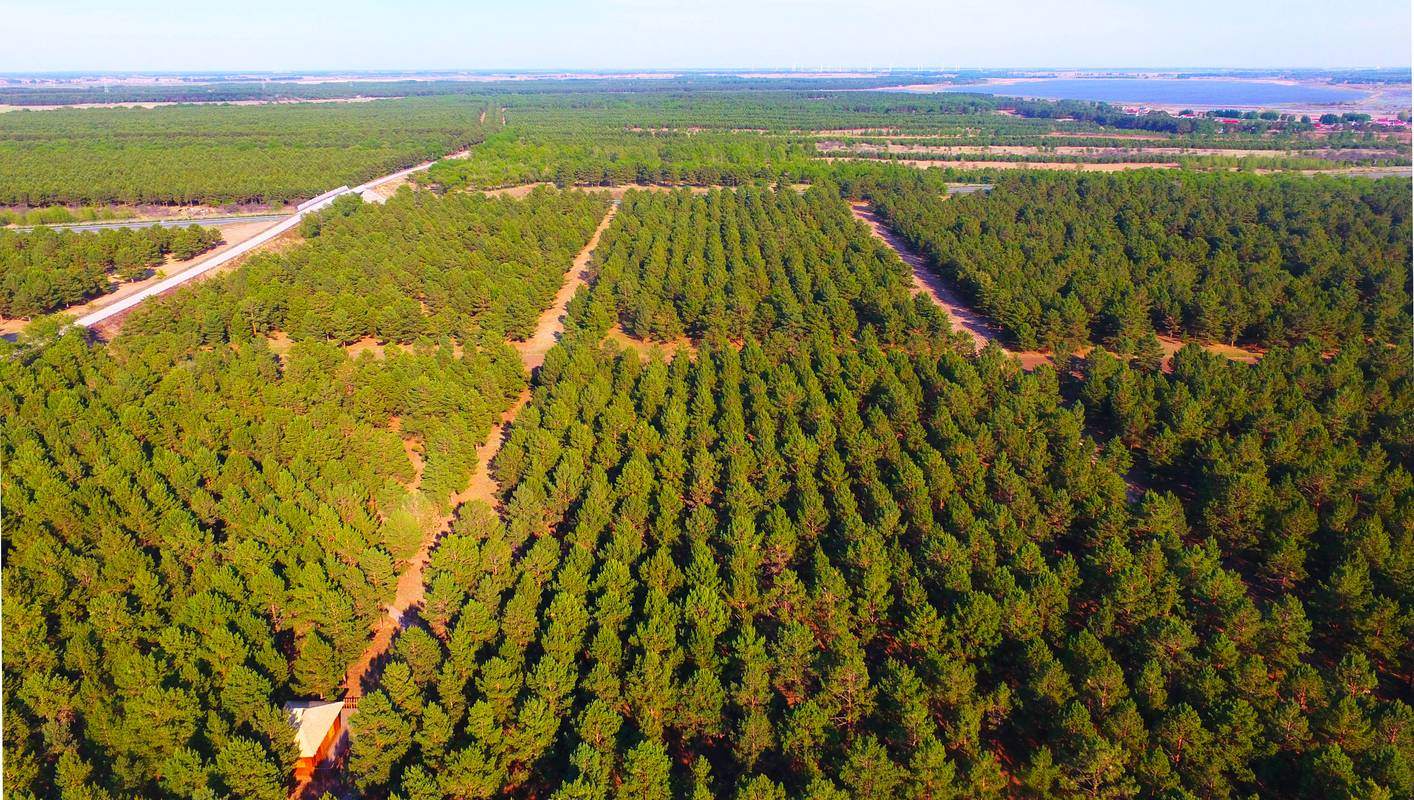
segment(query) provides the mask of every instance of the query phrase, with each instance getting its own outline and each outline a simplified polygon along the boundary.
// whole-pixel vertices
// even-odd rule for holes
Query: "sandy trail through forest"
[[[705,194],[718,189],[730,190],[737,187],[722,185],[703,186],[680,184],[644,184],[630,183],[628,184],[596,185],[581,185],[571,184],[558,188],[569,191],[603,192],[608,194],[616,200],[620,199],[629,191],[658,192],[668,192],[686,189],[694,194]],[[517,198],[525,197],[539,187],[556,187],[554,183],[546,181],[528,183],[492,188],[469,188],[462,190],[471,193],[479,193],[492,197],[507,196]]]
[[[539,317],[533,335],[524,341],[511,343],[520,354],[526,369],[533,374],[543,363],[546,354],[558,340],[563,328],[568,305],[576,293],[587,281],[587,268],[591,257],[602,235],[614,218],[620,201],[616,197],[586,244],[574,260],[559,291],[551,304]]]
[[[422,604],[424,592],[423,572],[438,541],[450,530],[461,506],[472,501],[482,501],[492,508],[498,507],[498,486],[488,469],[504,441],[507,428],[531,397],[527,388],[503,414],[476,452],[476,466],[467,488],[450,499],[450,511],[436,524],[430,527],[419,549],[399,577],[394,599],[387,607],[387,613],[375,627],[373,639],[357,661],[347,671],[344,686],[346,700],[361,697],[363,680],[375,661],[389,649],[395,636],[409,621],[409,611]],[[543,364],[546,353],[554,346],[563,331],[568,304],[586,280],[587,266],[602,234],[614,217],[618,206],[616,200],[609,208],[586,244],[573,261],[553,302],[539,317],[533,335],[522,342],[512,342],[527,370],[532,373]]]
[[[953,329],[971,337],[977,350],[981,350],[990,341],[994,341],[1009,353],[1016,354],[1005,347],[999,327],[966,304],[959,294],[939,275],[930,269],[922,255],[913,251],[903,239],[887,225],[866,202],[854,201],[850,204],[855,217],[866,224],[874,236],[886,244],[911,268],[916,289],[926,294],[948,313]]]
[[[994,321],[967,304],[963,298],[936,273],[929,268],[924,257],[911,249],[865,201],[851,201],[851,208],[857,218],[867,224],[873,234],[895,251],[904,262],[910,266],[918,290],[926,293],[950,315],[954,329],[971,336],[977,349],[981,349],[992,340],[1008,354],[1018,359],[1025,370],[1031,370],[1042,364],[1051,363],[1051,354],[1043,351],[1017,351],[1006,346],[1000,327]],[[1254,364],[1262,357],[1262,350],[1220,343],[1200,344],[1207,351],[1245,364]],[[1170,371],[1174,354],[1188,342],[1170,336],[1158,335],[1164,353],[1163,370]],[[1090,349],[1086,347],[1075,352],[1077,356],[1087,355]]]

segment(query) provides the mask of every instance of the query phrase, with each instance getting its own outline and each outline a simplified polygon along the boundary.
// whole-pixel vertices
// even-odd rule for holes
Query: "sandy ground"
[[[965,303],[963,299],[940,275],[928,268],[925,258],[908,247],[901,237],[885,225],[866,202],[851,202],[851,208],[855,216],[867,225],[874,236],[892,248],[911,269],[915,286],[915,293],[924,293],[947,312],[954,330],[971,336],[976,349],[981,350],[992,340],[1003,346],[1001,329]]]
[[[936,167],[949,167],[957,169],[982,170],[987,169],[1026,169],[1063,170],[1085,172],[1113,172],[1137,169],[1177,169],[1180,165],[1175,162],[1132,162],[1086,163],[995,161],[977,161],[961,160],[957,161],[902,159],[873,159],[858,157],[845,157],[823,156],[822,161],[866,161],[884,164],[897,164],[924,169]]]
[[[1268,150],[1245,148],[1195,147],[1128,147],[1096,145],[1090,146],[1063,145],[1044,148],[1030,145],[948,145],[847,143],[836,141],[823,141],[816,146],[821,153],[845,152],[862,154],[884,152],[895,154],[920,153],[951,155],[977,154],[1021,155],[1119,156],[1130,155],[1202,156],[1215,155],[1245,157],[1298,157],[1331,158],[1342,156],[1357,158],[1396,158],[1401,155],[1393,150],[1375,149],[1337,149],[1325,148]]]
[[[621,199],[628,191],[665,192],[686,190],[694,194],[705,194],[715,190],[735,190],[738,186],[712,185],[708,186],[677,184],[617,184],[609,186],[593,185],[573,185],[564,187],[565,190],[593,192],[605,192],[615,199]],[[505,196],[519,198],[527,196],[536,188],[542,186],[552,187],[555,185],[546,181],[489,189],[467,189],[462,191],[479,192],[488,196]],[[810,183],[791,183],[790,188],[798,192],[803,192],[810,188]]]
[[[167,106],[188,105],[231,105],[235,106],[346,103],[359,103],[380,100],[403,99],[399,97],[352,97],[346,98],[290,99],[266,100],[245,99],[241,100],[183,101],[165,101],[61,104],[45,105],[16,105],[0,104],[0,113],[24,110],[41,111],[67,109],[133,108],[150,109]]]
[[[623,350],[631,350],[637,353],[642,361],[646,362],[653,359],[669,360],[679,352],[685,352],[694,357],[697,351],[696,345],[686,336],[667,342],[651,342],[628,334],[616,323],[606,334],[604,341],[613,343]]]
[[[520,354],[525,368],[533,374],[543,363],[546,353],[557,343],[562,332],[568,305],[580,287],[586,284],[590,259],[602,235],[616,214],[618,203],[614,202],[610,207],[587,243],[574,260],[559,291],[551,304],[538,318],[535,330],[531,337],[522,342],[512,342]]]
[[[286,332],[280,331],[276,331],[267,336],[267,344],[270,349],[283,363],[293,343]]]
[[[365,195],[371,193],[382,199],[374,202],[385,201],[393,197],[401,187],[410,183],[410,176],[402,176],[388,181],[365,191]],[[370,198],[365,198],[366,201]]]
[[[1371,178],[1396,177],[1414,177],[1414,166],[1407,166],[1403,167],[1354,167],[1326,170],[1303,170],[1298,172],[1304,175],[1333,175],[1356,176]],[[1259,170],[1254,172],[1263,173],[1277,172],[1277,170]]]
[[[355,359],[364,353],[369,353],[375,360],[383,360],[390,351],[396,353],[411,353],[415,349],[413,345],[403,344],[392,342],[383,343],[371,336],[367,336],[343,347],[351,358]],[[460,358],[463,351],[462,344],[453,342],[452,347],[452,353],[455,358]]]
[[[221,228],[225,243],[186,261],[170,261],[159,270],[160,274],[155,274],[142,280],[122,284],[115,291],[85,303],[69,307],[58,312],[80,317],[123,299],[169,276],[180,274],[194,265],[244,242],[269,227],[269,221],[228,225]],[[28,324],[28,320],[16,320],[0,318],[0,334],[8,334],[20,331]],[[227,271],[245,259],[239,258],[212,271],[210,275]]]
[[[460,506],[472,502],[481,502],[494,509],[499,506],[499,487],[490,473],[490,465],[504,442],[507,428],[531,397],[528,388],[502,416],[476,451],[477,462],[467,488],[450,498],[450,512],[430,526],[421,546],[399,577],[395,597],[373,632],[373,639],[357,661],[348,669],[344,686],[346,698],[361,698],[363,680],[375,663],[389,649],[397,632],[407,625],[412,612],[423,602],[424,590],[423,572],[432,552],[440,538],[451,529]],[[562,334],[567,305],[585,280],[591,255],[618,208],[614,203],[609,209],[589,240],[567,270],[563,284],[551,305],[539,317],[534,334],[524,342],[512,342],[528,371],[533,372],[543,364],[545,355]],[[411,455],[415,470],[421,462],[421,457]],[[364,345],[364,351],[372,351],[377,343]],[[420,484],[420,470],[417,469],[414,484]],[[405,448],[413,447],[405,441]]]
[[[704,194],[714,189],[735,188],[722,186],[700,186],[653,184],[617,184],[608,186],[596,185],[573,185],[564,187],[565,190],[571,190],[593,192],[604,192],[616,199],[620,199],[629,191],[641,191],[664,192],[685,189],[695,194]],[[504,196],[516,198],[522,198],[530,194],[535,188],[543,186],[554,187],[554,183],[546,182],[533,183],[489,189],[468,189],[464,191],[479,192],[488,196]]]
[[[244,215],[269,215],[276,214],[287,215],[295,213],[295,206],[275,206],[259,204],[239,204],[228,206],[190,205],[110,205],[103,208],[115,212],[114,218],[88,221],[82,218],[82,208],[69,207],[77,221],[72,224],[90,224],[106,222],[138,222],[188,219],[221,218]],[[19,211],[30,210],[12,206],[2,206],[0,210],[9,211]]]
[[[1163,141],[1172,137],[1156,134],[1129,134],[1082,132],[1052,131],[1042,134],[1051,137],[1078,137],[1112,139],[1146,141]]]
[[[488,196],[505,196],[515,198],[522,198],[528,195],[536,188],[542,186],[553,186],[553,184],[548,182],[538,182],[534,183],[484,190],[477,190],[473,189],[467,191],[479,191]]]

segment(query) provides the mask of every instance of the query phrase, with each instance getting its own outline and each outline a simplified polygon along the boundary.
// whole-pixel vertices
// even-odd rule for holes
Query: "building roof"
[[[292,701],[285,704],[284,709],[290,723],[296,730],[296,740],[301,758],[308,758],[316,755],[322,742],[339,717],[344,705],[343,701],[328,702],[317,700],[308,701]]]

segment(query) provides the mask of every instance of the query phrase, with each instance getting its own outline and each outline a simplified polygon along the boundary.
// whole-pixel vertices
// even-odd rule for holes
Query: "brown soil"
[[[843,160],[872,162],[904,165],[924,169],[936,167],[949,167],[957,169],[1027,169],[1062,170],[1088,172],[1113,172],[1137,169],[1175,169],[1180,166],[1175,162],[1142,163],[1138,162],[1090,163],[988,161],[959,161],[892,159],[885,160],[854,157],[838,157],[824,156],[821,160],[830,161]]]
[[[605,337],[605,342],[613,342],[621,348],[636,352],[642,361],[671,359],[677,352],[685,352],[691,357],[695,357],[697,348],[690,338],[683,337],[667,342],[650,342],[629,334],[616,324],[608,332]]]
[[[911,269],[915,286],[914,293],[923,292],[947,312],[954,330],[969,335],[976,349],[981,350],[992,340],[1002,345],[1000,328],[966,304],[963,299],[942,277],[927,266],[925,258],[911,249],[898,234],[886,226],[880,217],[865,202],[852,202],[851,208],[856,218],[865,223],[873,235],[893,249]]]
[[[1371,178],[1396,177],[1414,177],[1414,167],[1407,166],[1401,167],[1387,167],[1367,166],[1325,170],[1302,170],[1299,174],[1310,175],[1336,175],[1357,176]],[[1262,173],[1272,172],[1272,170],[1255,170],[1255,172]]]
[[[536,188],[542,186],[552,186],[554,185],[546,181],[486,190],[478,190],[488,196],[504,196],[518,199],[527,196]]]
[[[237,106],[346,103],[359,103],[403,98],[391,97],[362,97],[261,100],[252,99],[203,101],[199,100],[173,101],[139,101],[127,102],[58,104],[46,105],[18,105],[0,104],[0,113],[22,110],[41,111],[48,110],[77,109],[133,108],[150,109],[167,106],[186,105],[233,105]]]
[[[276,331],[267,337],[267,344],[270,350],[283,362],[288,356],[289,351],[293,343],[285,331]]]
[[[258,203],[240,203],[221,206],[199,204],[183,205],[141,204],[113,204],[102,206],[101,209],[112,212],[112,219],[95,220],[94,222],[138,222],[177,219],[192,219],[221,218],[242,215],[294,214],[294,206],[276,206]],[[82,219],[83,208],[75,206],[66,206],[77,220],[76,224],[90,224]],[[0,211],[21,212],[32,210],[27,206],[0,206]]]
[[[1088,138],[1095,138],[1148,141],[1163,141],[1171,137],[1155,134],[1130,134],[1106,133],[1102,134],[1094,133],[1075,133],[1063,131],[1051,131],[1043,135],[1053,137],[1069,137],[1084,136]]]
[[[350,358],[356,358],[366,352],[372,354],[373,358],[381,361],[386,357],[386,347],[399,347],[395,345],[385,345],[380,343],[374,337],[365,337],[344,347]]]
[[[1092,146],[1063,145],[1045,148],[1029,145],[949,145],[844,143],[837,141],[825,141],[818,144],[818,151],[826,153],[850,153],[863,154],[884,152],[893,154],[922,153],[949,155],[980,154],[1019,155],[1056,155],[1106,157],[1141,155],[1172,156],[1293,157],[1304,157],[1333,159],[1343,156],[1354,158],[1395,158],[1400,154],[1391,150],[1365,149],[1332,150],[1328,148],[1268,150],[1243,148],[1191,147],[1151,147],[1145,148],[1096,145]]]
[[[365,200],[372,199],[366,196],[369,192],[377,196],[378,200],[374,200],[374,202],[381,202],[391,198],[395,195],[401,187],[410,183],[410,176],[402,176],[373,187],[364,192]]]
[[[580,287],[584,285],[588,276],[587,268],[592,254],[604,232],[614,217],[619,203],[613,202],[585,246],[575,258],[558,293],[551,304],[538,318],[535,332],[526,341],[513,343],[520,354],[525,368],[532,373],[543,364],[545,355],[557,342],[562,331],[568,304]]]
[[[605,192],[615,199],[621,198],[629,191],[669,192],[685,189],[695,194],[704,194],[714,189],[725,189],[733,187],[719,186],[698,186],[671,184],[617,184],[608,186],[594,185],[571,185],[562,188],[565,190]],[[522,198],[530,194],[535,188],[543,186],[552,187],[553,183],[544,181],[489,189],[469,189],[465,191],[479,192],[488,196],[503,196],[515,198]]]

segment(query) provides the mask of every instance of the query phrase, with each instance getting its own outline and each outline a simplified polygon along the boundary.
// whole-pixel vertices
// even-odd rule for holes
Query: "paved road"
[[[263,245],[299,224],[304,215],[321,210],[343,194],[360,194],[364,191],[430,167],[433,160],[370,181],[353,188],[342,186],[300,204],[294,214],[287,216],[274,215],[269,218],[280,221],[245,242],[200,262],[184,272],[161,281],[121,300],[78,319],[76,325],[91,327],[126,311],[146,300],[164,293]],[[210,220],[196,220],[194,224],[210,224]],[[253,217],[243,217],[241,221],[250,221]]]
[[[110,229],[145,228],[151,226],[158,226],[166,228],[187,227],[198,225],[216,227],[220,226],[256,222],[272,222],[284,219],[287,214],[255,214],[200,218],[186,218],[110,221],[87,223],[64,223],[4,228],[8,230],[27,231],[42,228],[71,231],[96,231]]]
[[[352,191],[346,186],[321,196],[303,207],[294,214],[286,217],[277,217],[280,221],[248,240],[198,263],[189,269],[150,286],[121,300],[78,319],[75,324],[86,327],[91,327],[132,308],[149,298],[158,296],[213,269],[253,250],[270,241],[299,224],[304,215],[325,208],[339,196]]]

